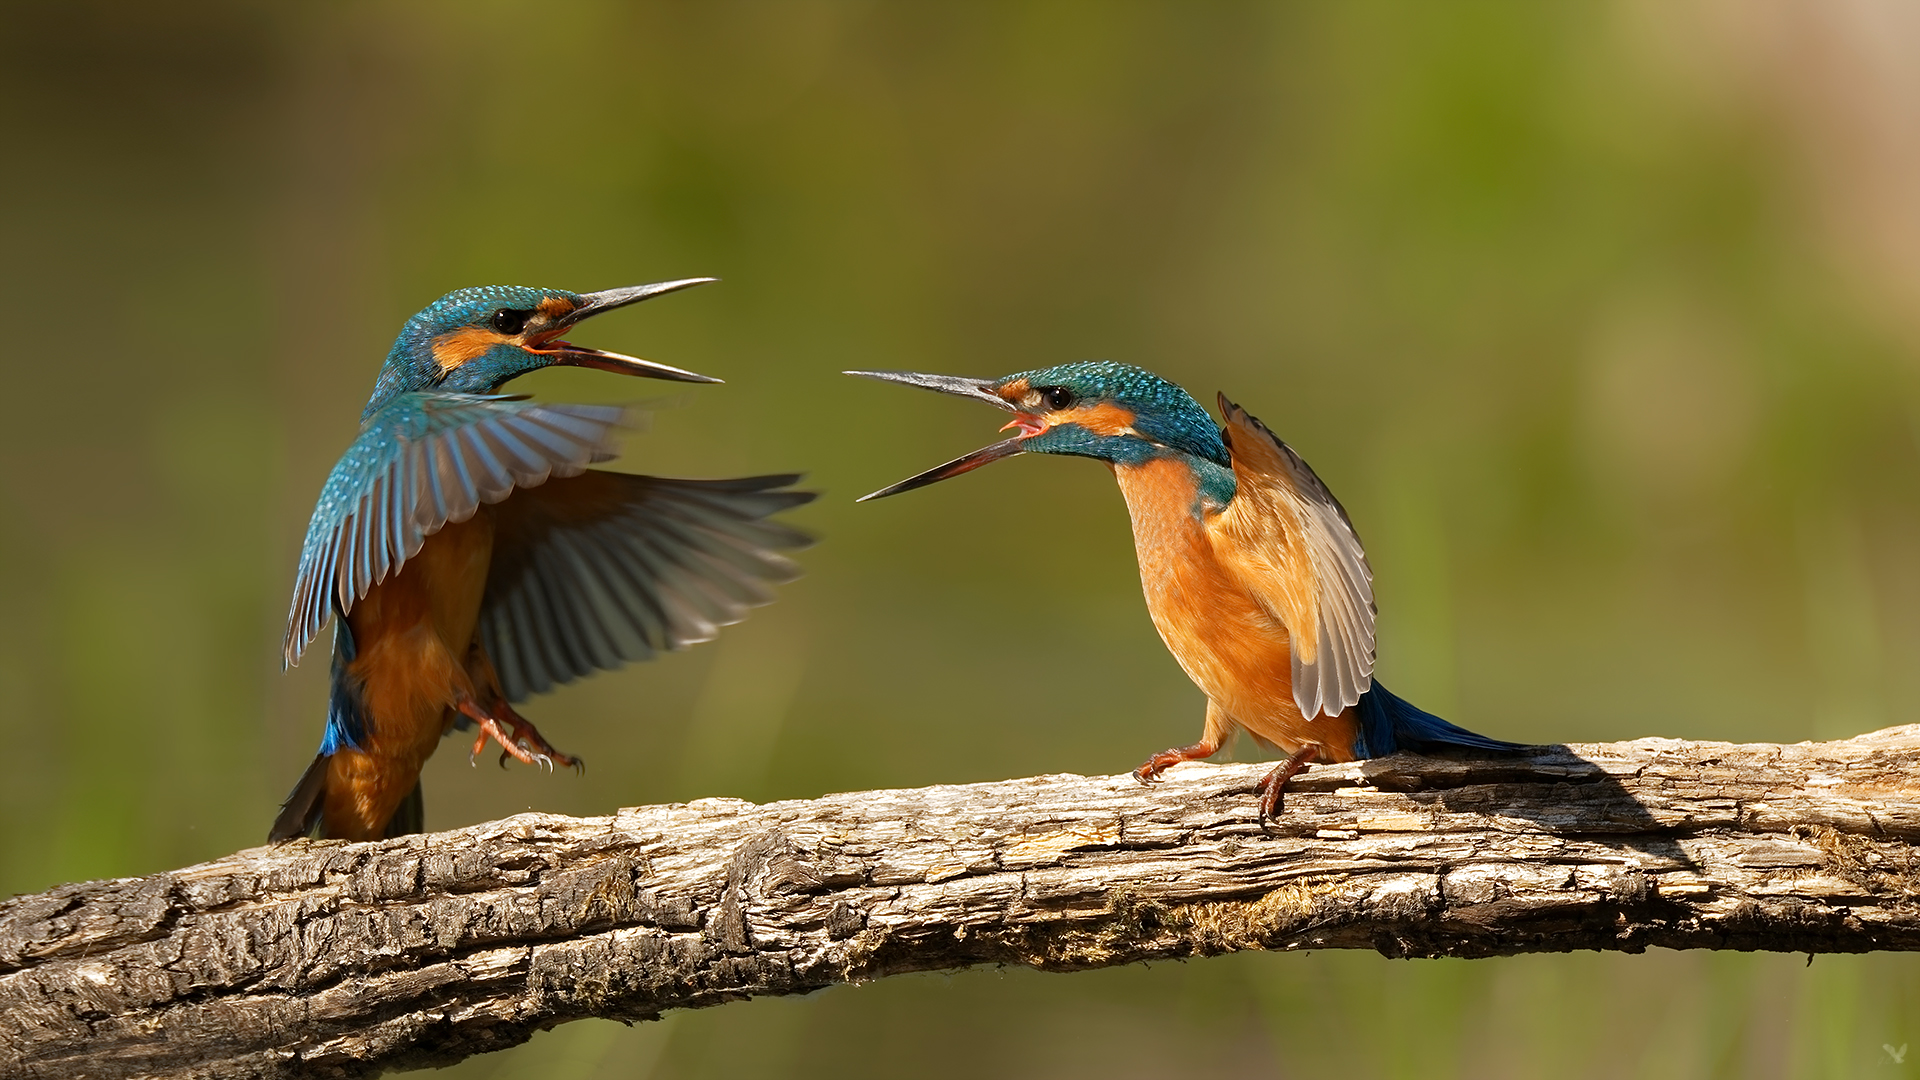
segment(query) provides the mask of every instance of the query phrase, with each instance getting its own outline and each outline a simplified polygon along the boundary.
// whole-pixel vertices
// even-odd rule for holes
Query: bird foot
[[[584,773],[584,760],[563,753],[551,746],[531,723],[503,704],[499,707],[504,717],[495,717],[464,701],[458,706],[461,712],[474,720],[479,730],[470,754],[470,764],[477,763],[477,758],[489,741],[497,742],[503,750],[498,762],[503,770],[509,757],[530,765],[543,766],[551,773],[557,765]]]
[[[1209,757],[1219,749],[1218,745],[1201,742],[1184,747],[1171,748],[1154,755],[1133,771],[1134,778],[1143,785],[1149,785],[1157,781],[1165,770],[1176,764]]]
[[[1255,789],[1260,794],[1258,820],[1263,823],[1277,816],[1282,807],[1282,789],[1287,780],[1306,769],[1317,752],[1317,748],[1308,746],[1295,753],[1286,761],[1278,765],[1266,774]]]

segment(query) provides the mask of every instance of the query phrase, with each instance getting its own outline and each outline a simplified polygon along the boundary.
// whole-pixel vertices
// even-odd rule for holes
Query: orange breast
[[[1320,760],[1350,761],[1357,728],[1352,709],[1338,717],[1303,718],[1292,694],[1290,640],[1285,626],[1225,569],[1214,550],[1215,541],[1196,512],[1199,485],[1190,468],[1176,459],[1162,457],[1138,466],[1115,465],[1114,472],[1128,505],[1145,596],[1155,626],[1180,665],[1216,706],[1256,737],[1292,753],[1309,744],[1320,748]]]
[[[419,553],[405,562],[397,575],[371,588],[347,616],[358,654],[347,670],[361,684],[367,724],[360,748],[338,751],[331,760],[325,814],[328,835],[358,839],[376,835],[416,783],[420,770],[453,720],[451,707],[459,694],[474,695],[463,659],[474,633],[492,551],[493,521],[490,507],[483,507],[471,520],[447,526],[428,538]]]

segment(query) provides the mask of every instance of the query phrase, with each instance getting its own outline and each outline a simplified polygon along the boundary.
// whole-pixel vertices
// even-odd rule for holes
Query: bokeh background
[[[577,338],[727,377],[727,386],[684,390],[581,372],[539,374],[515,389],[593,402],[669,395],[621,464],[676,476],[802,469],[826,498],[793,516],[820,536],[803,580],[716,643],[559,691],[525,710],[593,767],[584,778],[470,767],[450,743],[426,772],[429,826],[447,828],[531,808],[579,814],[722,793],[759,800],[1062,771],[1115,772],[1199,731],[1202,705],[1145,618],[1120,497],[1093,463],[1024,458],[911,497],[855,507],[853,497],[985,442],[998,420],[962,402],[838,377],[844,367],[903,367],[988,376],[1075,358],[1120,358],[1242,401],[1303,452],[1352,511],[1379,575],[1381,676],[1406,697],[1491,735],[1524,740],[1831,738],[1920,718],[1920,10],[1895,1],[1641,0],[1557,4],[449,2],[8,6],[0,46],[0,294],[8,298],[0,495],[0,894],[164,869],[255,845],[319,737],[325,660],[283,674],[276,656],[300,533],[400,321],[449,287],[500,282],[589,289],[706,273],[725,282],[597,320]],[[461,1077],[1353,1075],[1358,1076],[1902,1076],[1883,1045],[1920,1044],[1920,969],[1912,958],[1649,953],[1431,962],[1324,953],[1254,955],[1063,976],[990,969],[726,1006],[636,1027],[578,1022],[454,1070]]]

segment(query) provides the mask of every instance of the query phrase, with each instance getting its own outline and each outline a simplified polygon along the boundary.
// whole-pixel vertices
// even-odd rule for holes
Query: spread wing
[[[1306,718],[1340,714],[1370,688],[1375,654],[1375,608],[1370,569],[1360,540],[1343,508],[1304,460],[1255,418],[1221,395],[1219,400],[1237,486],[1233,500],[1210,523],[1219,557],[1286,627],[1291,641],[1293,694]]]
[[[584,675],[713,638],[720,627],[741,621],[751,607],[772,602],[771,586],[798,577],[797,567],[774,550],[804,547],[812,541],[805,533],[766,518],[814,499],[814,493],[783,490],[799,476],[781,475],[725,480],[678,480],[591,470],[520,494],[496,510],[494,549],[478,631],[512,702]]]
[[[333,611],[346,612],[375,584],[384,580],[421,549],[424,539],[448,523],[467,520],[482,503],[498,503],[513,491],[579,473],[590,463],[610,459],[627,411],[617,406],[543,404],[510,397],[436,393],[401,394],[372,417],[329,476],[311,520],[301,555],[283,651],[287,664],[293,664]]]

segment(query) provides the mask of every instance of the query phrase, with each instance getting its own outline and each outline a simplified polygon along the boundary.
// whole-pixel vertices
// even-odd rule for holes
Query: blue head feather
[[[564,301],[569,311],[582,305],[583,297],[569,291],[515,286],[483,286],[458,289],[446,294],[409,319],[393,345],[380,372],[372,398],[363,413],[363,423],[397,394],[429,390],[483,394],[493,393],[508,380],[549,364],[545,358],[506,340],[474,358],[448,371],[437,361],[432,347],[437,339],[464,330],[487,331],[500,312],[533,312],[546,300]]]
[[[1228,450],[1211,415],[1182,387],[1145,369],[1111,361],[1079,361],[1013,374],[995,381],[993,388],[998,391],[1023,380],[1032,391],[1062,388],[1073,396],[1067,410],[1086,405],[1110,404],[1132,414],[1131,433],[1102,434],[1078,423],[1058,422],[1021,442],[1023,451],[1092,457],[1122,465],[1136,465],[1171,453],[1183,456],[1200,478],[1202,493],[1221,506],[1231,500],[1235,487]]]
[[[1228,451],[1211,416],[1182,387],[1145,369],[1110,361],[1079,361],[1009,375],[994,382],[996,391],[1022,380],[1034,389],[1061,387],[1071,393],[1076,404],[1110,403],[1132,413],[1134,435],[1102,436],[1076,424],[1062,424],[1023,443],[1026,451],[1075,454],[1122,462],[1143,460],[1158,445],[1229,467]]]

